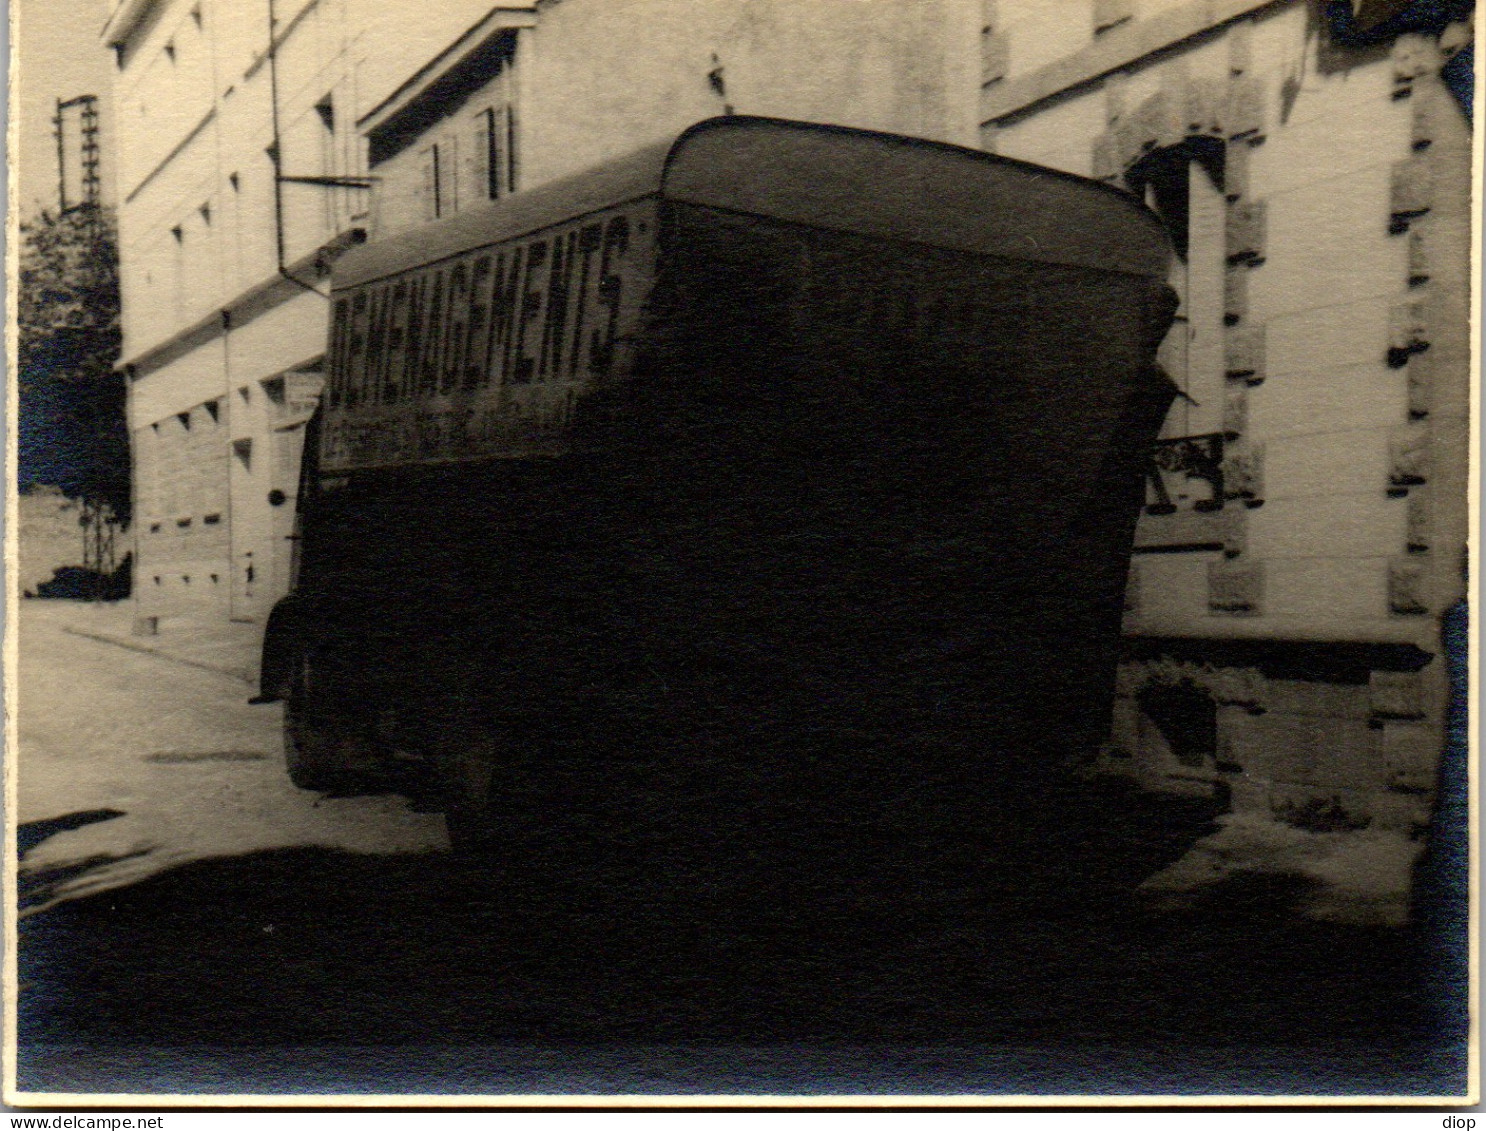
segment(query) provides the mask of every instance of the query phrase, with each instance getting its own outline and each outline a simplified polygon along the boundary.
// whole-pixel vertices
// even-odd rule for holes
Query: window
[[[504,120],[504,148],[505,156],[504,167],[505,187],[508,192],[516,191],[519,178],[519,154],[516,138],[515,110],[509,105],[503,109],[502,116]]]
[[[438,216],[451,215],[459,209],[457,168],[458,168],[458,146],[456,138],[450,137],[439,144],[440,156],[438,186]]]
[[[1216,138],[1190,138],[1185,142],[1149,152],[1129,169],[1124,179],[1131,189],[1141,195],[1166,222],[1178,254],[1170,281],[1181,301],[1176,320],[1160,350],[1161,363],[1185,394],[1173,405],[1164,434],[1173,438],[1221,431],[1224,396],[1225,293],[1227,204],[1223,188],[1224,145]]]
[[[453,164],[449,151],[450,143],[444,142],[428,146],[422,153],[422,183],[423,219],[428,220],[436,219],[454,212],[453,188],[451,173]]]
[[[487,108],[476,114],[472,141],[473,181],[477,198],[489,200],[500,199],[504,190],[504,152],[501,116],[494,108]]]

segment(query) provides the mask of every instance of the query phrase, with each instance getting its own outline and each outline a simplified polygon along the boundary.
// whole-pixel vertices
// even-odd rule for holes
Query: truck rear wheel
[[[302,789],[319,792],[345,791],[357,785],[357,775],[352,767],[367,759],[366,743],[342,714],[332,706],[310,656],[302,653],[296,660],[284,708],[284,746],[287,773],[294,785]]]

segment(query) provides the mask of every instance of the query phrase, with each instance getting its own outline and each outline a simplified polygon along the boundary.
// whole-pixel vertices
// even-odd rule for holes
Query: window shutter
[[[513,193],[517,190],[519,171],[519,155],[516,139],[516,124],[514,108],[509,105],[502,108],[500,118],[503,128],[498,135],[504,144],[501,148],[500,176],[503,181],[504,191]]]
[[[474,115],[470,154],[468,159],[471,172],[470,185],[471,199],[478,200],[495,199],[498,194],[493,183],[492,140],[493,110],[485,109]]]
[[[420,191],[421,213],[424,221],[429,221],[438,218],[438,146],[427,147],[421,154],[421,184]]]
[[[438,183],[439,195],[438,216],[450,216],[459,210],[459,181],[458,172],[460,168],[458,138],[450,135],[446,141],[439,143],[439,174]]]

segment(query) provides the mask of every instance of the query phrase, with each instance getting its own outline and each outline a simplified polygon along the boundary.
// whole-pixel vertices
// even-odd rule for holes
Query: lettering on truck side
[[[333,314],[330,375],[321,445],[321,467],[329,472],[400,463],[505,455],[549,454],[556,451],[576,400],[589,385],[615,371],[622,334],[636,317],[650,269],[653,202],[590,216],[517,242],[471,249],[453,260],[427,266],[337,296]]]

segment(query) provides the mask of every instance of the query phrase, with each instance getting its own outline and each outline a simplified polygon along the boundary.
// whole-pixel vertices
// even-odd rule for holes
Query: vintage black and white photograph
[[[654,1105],[1463,1104],[1478,1100],[1467,603],[1475,483],[1473,0],[12,0],[7,698],[7,1103],[18,1105]]]

